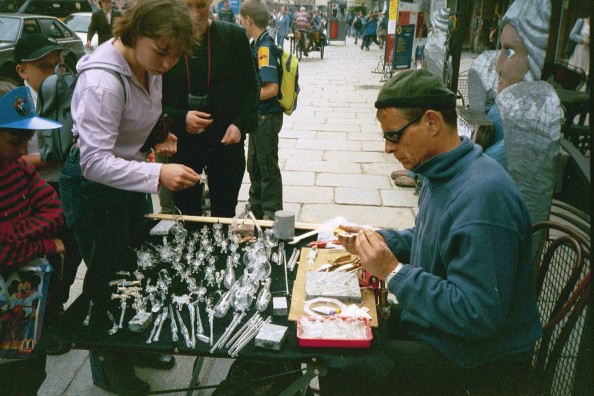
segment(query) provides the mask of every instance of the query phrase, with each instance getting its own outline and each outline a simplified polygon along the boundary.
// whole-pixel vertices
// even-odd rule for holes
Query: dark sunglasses
[[[408,127],[419,120],[424,114],[423,112],[416,117],[411,120],[403,126],[395,130],[387,131],[383,133],[383,138],[387,140],[392,143],[397,143],[407,127]]]

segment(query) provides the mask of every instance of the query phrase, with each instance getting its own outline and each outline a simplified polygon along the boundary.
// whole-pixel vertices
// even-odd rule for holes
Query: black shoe
[[[175,357],[172,355],[166,355],[144,354],[139,354],[134,360],[134,364],[136,367],[157,369],[162,370],[170,370],[174,366],[175,362]]]
[[[69,352],[71,348],[67,345],[61,344],[56,344],[50,346],[46,348],[45,353],[50,356],[57,356],[65,354]]]
[[[140,396],[145,395],[149,393],[151,389],[149,384],[141,380],[137,376],[133,376],[132,378],[121,379],[115,380],[111,380],[110,385],[106,386],[99,384],[95,384],[103,389],[121,396]]]
[[[99,359],[105,382],[100,383],[93,381],[97,386],[122,396],[126,395],[136,396],[145,395],[150,392],[150,385],[138,378],[133,366],[128,359],[118,354],[110,354],[100,355],[99,353],[98,359]]]

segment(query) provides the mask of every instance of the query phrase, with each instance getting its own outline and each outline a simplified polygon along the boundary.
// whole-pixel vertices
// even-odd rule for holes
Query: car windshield
[[[16,42],[18,38],[19,34],[20,23],[20,19],[16,18],[0,17],[0,42]]]
[[[90,16],[76,15],[70,15],[63,21],[72,31],[86,33],[88,29],[90,22]]]

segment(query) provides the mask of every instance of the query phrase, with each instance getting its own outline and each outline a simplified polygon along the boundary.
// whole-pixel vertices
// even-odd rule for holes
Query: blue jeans
[[[129,267],[136,269],[136,259],[134,251],[129,248],[141,242],[142,234],[149,222],[143,215],[152,212],[152,201],[148,194],[117,189],[86,179],[81,173],[79,148],[74,147],[66,161],[62,170],[60,180],[60,192],[68,228],[72,229],[80,248],[87,270],[82,290],[91,298],[99,300],[110,296],[108,282],[114,277],[114,272]]]
[[[354,44],[357,44],[358,40],[358,39],[362,37],[362,29],[359,29],[353,28],[355,33],[355,40]]]
[[[249,203],[255,216],[261,218],[265,215],[274,220],[275,211],[283,210],[282,187],[282,178],[278,162],[278,147],[279,139],[278,135],[282,128],[283,118],[283,112],[258,115],[258,130],[250,134],[248,148],[248,160],[247,167],[250,178]]]
[[[134,251],[130,248],[141,242],[144,230],[149,224],[144,215],[152,211],[152,202],[149,194],[121,190],[88,180],[82,174],[80,163],[80,150],[74,146],[62,169],[60,180],[60,192],[67,225],[74,233],[87,269],[83,285],[83,293],[97,304],[109,301],[110,293],[108,282],[114,279],[116,270],[136,269],[136,259]],[[105,387],[109,384],[105,376],[103,365],[91,353],[91,367],[94,384]],[[133,372],[132,363],[125,363],[126,359],[125,354],[111,353],[113,361],[117,361],[122,366],[117,371],[121,373],[127,371],[126,376]],[[100,307],[93,310],[100,313]]]

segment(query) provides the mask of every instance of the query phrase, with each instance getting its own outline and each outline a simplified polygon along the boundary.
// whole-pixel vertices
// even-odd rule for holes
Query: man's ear
[[[16,70],[19,75],[23,80],[27,79],[28,75],[27,74],[26,67],[25,67],[21,64],[17,64],[16,66]]]
[[[430,133],[434,136],[438,134],[444,122],[442,114],[440,112],[433,110],[427,110],[425,114],[425,116],[430,129]]]

